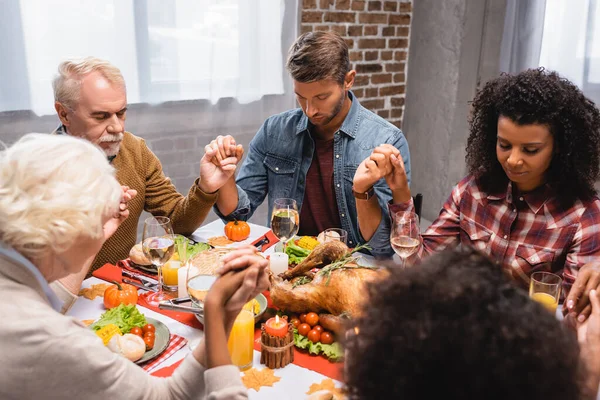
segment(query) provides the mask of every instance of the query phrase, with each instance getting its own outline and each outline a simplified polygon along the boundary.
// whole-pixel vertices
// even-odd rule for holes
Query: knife
[[[267,236],[265,235],[264,237],[257,242],[253,244],[259,251],[262,251],[262,248],[264,245],[269,243],[269,240]]]
[[[152,285],[157,285],[158,281],[152,278],[147,277],[141,274],[136,273],[123,269],[122,272],[123,275],[129,277],[129,278],[138,279],[144,283],[146,283]]]
[[[158,292],[158,288],[157,287],[153,287],[147,286],[142,283],[139,283],[135,281],[125,278],[122,279],[123,282],[139,288],[147,291]]]

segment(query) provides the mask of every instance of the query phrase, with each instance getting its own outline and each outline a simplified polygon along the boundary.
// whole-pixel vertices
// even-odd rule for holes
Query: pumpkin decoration
[[[229,239],[237,242],[242,241],[248,238],[250,234],[250,229],[249,225],[245,221],[241,221],[235,220],[236,221],[231,221],[226,224],[224,230],[226,236]]]
[[[122,304],[136,304],[138,299],[138,295],[137,288],[131,285],[123,283],[119,283],[113,280],[114,285],[109,286],[104,293],[104,306],[108,309],[116,307]]]

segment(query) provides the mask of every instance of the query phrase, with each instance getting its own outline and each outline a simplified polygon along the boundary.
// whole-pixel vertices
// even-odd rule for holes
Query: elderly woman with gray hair
[[[248,398],[238,370],[232,365],[227,350],[227,338],[236,316],[245,303],[267,287],[266,261],[249,248],[238,250],[225,260],[228,272],[218,278],[205,299],[205,339],[177,369],[172,377],[164,379],[153,377],[128,360],[108,350],[97,336],[77,319],[60,314],[60,302],[49,287],[50,282],[81,272],[93,259],[105,241],[128,215],[126,207],[120,205],[125,195],[102,151],[87,141],[66,136],[28,134],[8,149],[0,151],[0,319],[0,349],[5,367],[0,375],[0,399],[44,398],[119,399],[197,399]]]

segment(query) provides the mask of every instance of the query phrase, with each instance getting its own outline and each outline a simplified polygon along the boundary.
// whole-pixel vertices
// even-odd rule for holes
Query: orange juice
[[[254,326],[254,316],[253,312],[246,310],[242,310],[235,320],[228,342],[228,348],[233,364],[237,366],[242,370],[246,370],[252,366],[253,356]]]
[[[550,311],[550,312],[555,313],[558,305],[558,300],[553,296],[549,294],[541,292],[538,292],[531,294],[530,297],[541,304]]]
[[[178,270],[182,264],[178,261],[168,261],[162,268],[163,281],[164,285],[177,287],[178,283]]]

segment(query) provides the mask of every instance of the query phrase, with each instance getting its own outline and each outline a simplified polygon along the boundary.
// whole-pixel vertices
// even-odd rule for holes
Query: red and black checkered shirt
[[[597,197],[588,202],[577,201],[570,209],[562,210],[552,189],[547,185],[527,194],[513,196],[513,191],[510,182],[505,193],[489,194],[481,191],[473,177],[467,176],[455,186],[437,218],[422,236],[422,245],[418,253],[419,257],[459,244],[472,246],[486,253],[502,264],[503,269],[525,287],[529,285],[529,276],[535,271],[550,271],[563,276],[563,295],[568,294],[580,267],[589,262],[600,262],[600,201]],[[390,213],[413,209],[412,201],[408,203],[390,205]]]

